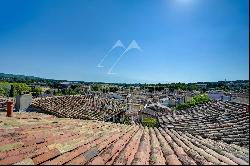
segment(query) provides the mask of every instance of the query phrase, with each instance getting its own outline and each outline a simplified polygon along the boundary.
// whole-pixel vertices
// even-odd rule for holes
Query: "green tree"
[[[131,125],[131,117],[129,116],[125,116],[123,122],[124,124]]]
[[[92,90],[95,91],[100,91],[101,90],[101,86],[99,85],[94,85],[93,87],[92,85]]]
[[[153,118],[144,118],[142,122],[143,125],[149,127],[156,127],[157,125],[157,119]]]
[[[5,92],[6,91],[2,88],[0,88],[0,96],[4,96]]]
[[[9,96],[12,97],[14,97],[15,93],[15,89],[13,85],[11,85],[10,94]]]
[[[7,82],[0,82],[0,95],[3,96],[9,96],[9,93],[11,88],[11,84]]]
[[[42,88],[38,87],[39,88],[32,88],[31,92],[37,96],[41,94],[42,94]]]
[[[14,96],[20,95],[24,92],[30,92],[31,91],[31,87],[30,87],[25,83],[13,83],[14,91]]]
[[[182,109],[186,109],[194,106],[200,104],[206,103],[210,101],[210,99],[208,95],[206,94],[202,94],[200,95],[194,96],[191,100],[186,103],[180,104],[176,106],[177,111],[178,110]]]
[[[109,87],[109,91],[111,92],[115,92],[119,90],[118,87],[111,87],[113,86]]]

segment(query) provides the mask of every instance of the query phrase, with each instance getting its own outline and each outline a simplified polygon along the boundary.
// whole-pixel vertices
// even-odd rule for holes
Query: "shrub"
[[[191,100],[186,103],[177,105],[176,108],[178,110],[185,109],[195,106],[199,104],[203,104],[209,102],[210,100],[210,99],[207,94],[202,94],[200,95],[194,96]]]
[[[142,122],[143,125],[149,127],[156,127],[157,125],[157,119],[153,118],[144,118]]]
[[[122,123],[124,124],[131,125],[131,117],[129,116],[125,116],[123,122]]]

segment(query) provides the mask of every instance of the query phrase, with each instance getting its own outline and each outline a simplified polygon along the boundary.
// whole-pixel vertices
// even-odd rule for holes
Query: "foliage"
[[[17,83],[26,83],[26,84],[38,82],[43,83],[49,84],[50,83],[52,84],[61,82],[65,82],[67,80],[60,80],[46,79],[32,76],[16,75],[12,74],[8,74],[0,73],[0,80],[8,81],[8,82],[12,83],[16,82]]]
[[[131,117],[129,116],[125,116],[123,122],[122,123],[124,124],[131,125]]]
[[[14,83],[4,82],[0,82],[0,95],[12,97],[14,97],[18,95],[22,94],[22,92],[30,92],[31,90],[31,88],[25,83]]]
[[[0,88],[0,96],[5,96],[4,93],[5,95],[5,90],[2,88]]]
[[[166,84],[162,84],[158,83],[160,84],[149,86],[145,86],[144,84],[144,89],[148,89],[150,91],[148,92],[161,91],[167,88],[172,92],[175,90],[186,90],[190,91],[195,90],[199,90],[199,87],[194,84],[176,83]]]
[[[107,92],[105,93],[110,92],[115,92],[119,90],[119,88],[115,86],[100,85],[96,84],[98,85],[93,85],[92,88],[93,91],[100,91],[104,93]]]
[[[14,92],[14,96],[20,95],[24,92],[30,92],[31,91],[31,87],[30,87],[25,83],[13,83],[12,86],[13,84]]]
[[[99,85],[94,85],[93,87],[92,85],[92,90],[95,91],[99,91],[101,88],[101,86]]]
[[[79,94],[83,93],[82,88],[81,90],[81,85],[73,85],[69,88],[72,89],[73,93],[75,94]]]
[[[115,92],[119,90],[118,87],[114,87],[113,86],[109,87],[109,89],[110,92]]]
[[[53,91],[53,95],[56,96],[71,95],[76,95],[81,93],[81,89],[78,87],[77,86],[74,90],[71,86],[70,88],[62,89],[58,89]]]
[[[210,101],[210,99],[207,94],[202,94],[200,95],[194,96],[191,100],[183,104],[180,104],[176,106],[176,108],[177,110],[186,109],[194,106],[200,104],[206,103]]]
[[[59,88],[57,91],[56,89],[53,93],[54,96],[62,96],[63,95],[61,90]]]
[[[65,90],[65,94],[81,94],[82,92],[80,85],[84,84],[85,85],[90,85],[94,91],[105,92],[115,92],[120,88],[125,89],[130,89],[132,92],[134,87],[140,87],[140,89],[149,90],[150,92],[159,91],[163,90],[168,89],[172,92],[176,90],[193,91],[193,90],[200,91],[204,93],[209,89],[213,89],[227,91],[232,91],[240,93],[249,91],[249,80],[237,80],[235,81],[229,81],[207,82],[187,83],[172,83],[160,84],[162,83],[154,84],[143,84],[137,83],[133,84],[119,83],[109,83],[97,82],[94,83],[92,82],[77,81],[77,85],[72,84],[72,90],[66,91]],[[13,83],[24,83],[30,85],[48,86],[54,89],[60,88],[60,82],[67,82],[67,80],[60,80],[46,79],[32,76],[28,76],[9,74],[0,73],[0,95],[10,96],[10,91],[12,91],[13,96],[17,94],[16,90],[14,95],[14,90],[10,90],[10,85]],[[8,86],[1,87],[1,81],[8,83]],[[197,84],[207,84],[206,88],[199,87]],[[55,92],[55,93],[61,95],[61,92]],[[119,88],[117,86],[121,86]]]
[[[144,118],[142,122],[143,126],[152,127],[156,127],[157,125],[157,119],[153,118]]]
[[[35,95],[37,96],[43,93],[41,92],[43,91],[42,88],[38,87],[39,88],[32,88],[31,92]]]
[[[12,84],[11,86],[9,97],[10,95],[10,97],[14,97],[15,96],[14,92],[15,90]]]
[[[11,88],[11,84],[7,82],[0,82],[0,96],[9,96],[9,93]]]

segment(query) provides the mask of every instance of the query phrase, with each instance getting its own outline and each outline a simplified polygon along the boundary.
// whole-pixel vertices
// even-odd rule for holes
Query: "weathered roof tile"
[[[153,128],[150,128],[149,131],[150,131],[151,143],[150,164],[155,165],[165,165],[165,159],[162,152],[160,144],[157,138]]]
[[[161,134],[157,128],[155,128],[155,131],[158,139],[161,145],[161,148],[164,156],[166,160],[166,164],[171,165],[182,165],[182,164],[179,160],[177,156],[175,155],[173,150],[172,150],[170,146],[163,136]]]
[[[120,153],[118,157],[115,159],[114,164],[117,165],[130,165],[135,155],[138,150],[139,145],[141,137],[143,133],[143,130],[141,129],[137,131],[135,135],[134,135],[126,146]]]
[[[60,154],[59,150],[55,149],[51,150],[49,150],[49,151],[42,154],[32,159],[35,164],[39,164],[48,160],[55,157],[60,155]]]
[[[171,130],[160,128],[151,128],[102,122],[77,120],[60,118],[52,118],[42,114],[30,113],[17,113],[15,117],[8,118],[0,113],[0,121],[4,122],[7,121],[4,125],[0,125],[0,129],[1,133],[0,138],[1,143],[0,148],[0,165],[5,164],[40,164],[44,165],[79,164],[101,164],[110,165],[114,164],[131,165],[135,165],[139,164],[144,165],[154,164],[189,165],[203,164],[207,165],[212,164],[248,164],[249,158],[249,150],[243,147],[236,145],[232,145],[192,135],[186,132]],[[9,122],[13,119],[14,123]]]
[[[144,131],[142,138],[141,136],[141,141],[139,145],[137,153],[136,153],[134,158],[132,162],[132,165],[149,165],[150,151],[150,140],[148,128],[146,127]]]

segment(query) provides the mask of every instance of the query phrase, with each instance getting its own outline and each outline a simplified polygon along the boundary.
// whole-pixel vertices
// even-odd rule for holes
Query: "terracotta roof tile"
[[[146,127],[145,129],[139,145],[137,153],[136,153],[134,158],[132,162],[132,165],[149,165],[150,151],[150,140],[148,128]]]
[[[160,144],[157,138],[153,128],[150,128],[149,131],[150,131],[151,143],[150,164],[155,165],[165,165],[165,159],[162,152]]]
[[[103,120],[107,120],[113,116],[114,115],[118,114],[124,110],[124,105],[125,105],[124,101],[117,100],[108,98],[109,97],[99,97],[98,100],[94,99],[94,96],[88,95],[82,95],[78,96],[56,96],[52,97],[40,98],[33,99],[32,104],[32,109],[37,111],[55,115],[59,117],[82,119]]]
[[[49,151],[42,154],[32,159],[35,164],[39,164],[48,160],[55,157],[60,155],[60,154],[59,150],[55,149],[51,149],[53,150],[49,150]]]
[[[12,156],[7,157],[1,160],[0,161],[0,165],[9,165],[14,164],[23,160],[24,158],[25,160],[25,155],[21,154],[20,155]]]
[[[35,165],[35,164],[32,159],[28,158],[26,159],[25,159],[17,163],[13,164],[14,165]]]
[[[140,126],[109,123],[98,121],[89,121],[73,119],[57,118],[43,114],[31,113],[16,113],[14,117],[6,117],[0,112],[0,129],[1,133],[0,138],[0,165],[7,164],[26,164],[59,165],[64,164],[68,165],[77,164],[98,164],[113,165],[111,164],[134,165],[164,164],[172,165],[221,164],[219,165],[230,164],[248,164],[249,160],[249,149],[240,146],[203,138],[202,137],[193,135],[187,132],[173,129],[157,128],[149,128]]]
[[[174,151],[180,161],[185,165],[196,165],[196,163],[192,158],[187,155],[187,153],[190,148],[186,149],[186,153],[183,149],[183,148],[177,145],[176,142],[174,142],[170,136],[162,129],[160,127],[160,130],[162,134],[168,143]]]
[[[204,144],[200,144],[199,141],[200,140],[198,140],[193,137],[189,137],[186,135],[182,134],[182,138],[183,137],[190,141],[197,146],[201,148],[206,152],[211,155],[218,158],[221,161],[227,163],[225,164],[235,165],[236,163],[222,155],[207,147],[207,145],[205,146]],[[172,132],[173,132],[177,133],[176,132],[172,130]]]
[[[130,165],[132,163],[132,159],[133,160],[135,155],[138,150],[139,145],[141,137],[143,133],[143,130],[141,129],[137,131],[126,146],[126,148],[123,148],[118,157],[115,159],[114,164],[117,165]]]
[[[221,102],[211,102],[205,107],[203,106],[207,104],[205,104],[184,110],[176,110],[175,114],[171,113],[168,113],[163,116],[159,116],[158,119],[162,128],[171,128],[180,131],[186,131],[193,135],[198,135],[204,138],[208,138],[212,139],[216,141],[222,141],[230,144],[234,144],[245,147],[249,149],[249,112],[247,112],[245,106],[241,104],[236,104],[228,102]]]
[[[174,152],[171,148],[167,141],[165,139],[161,134],[157,128],[155,128],[155,131],[158,139],[161,145],[161,148],[164,156],[166,160],[166,164],[171,165],[182,165],[182,164],[179,160],[177,156],[176,156]]]
[[[102,157],[102,160],[100,160],[106,162],[104,163],[100,163],[99,164],[104,164],[109,161],[113,161],[118,154],[118,151],[119,153],[120,149],[122,149],[132,136],[138,129],[138,127],[134,127],[134,128],[125,134],[121,137],[115,142],[106,148],[103,152],[99,154],[99,157]],[[99,163],[96,160],[94,159],[88,164],[97,164]]]

